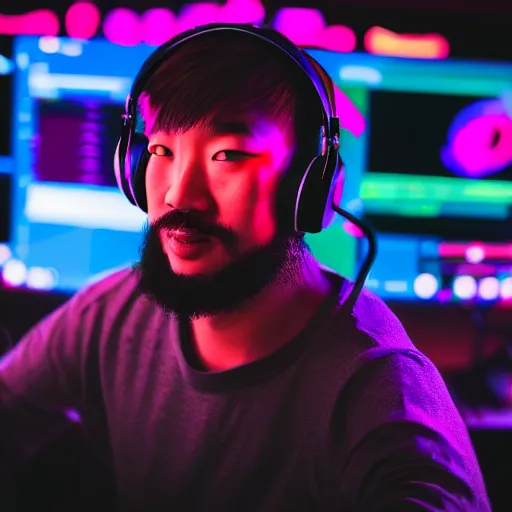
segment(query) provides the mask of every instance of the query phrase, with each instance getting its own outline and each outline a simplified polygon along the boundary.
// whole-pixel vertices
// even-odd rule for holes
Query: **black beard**
[[[199,217],[181,212],[179,214],[174,210],[146,228],[141,248],[141,258],[136,267],[139,273],[139,290],[157,303],[166,313],[188,318],[194,318],[234,311],[241,307],[271,284],[279,282],[297,283],[308,248],[300,235],[277,235],[270,244],[260,247],[238,258],[216,273],[209,275],[184,276],[174,272],[162,247],[160,233],[162,228],[172,229],[182,225],[208,235],[217,236],[221,242],[232,248],[236,243],[236,236],[229,230],[221,226],[205,224]]]

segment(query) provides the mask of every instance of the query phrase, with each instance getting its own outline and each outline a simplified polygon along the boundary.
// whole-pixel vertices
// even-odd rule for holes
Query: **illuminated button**
[[[25,264],[19,260],[11,259],[4,265],[3,270],[3,280],[7,285],[12,286],[20,286],[24,284],[26,280],[27,274],[27,270]]]
[[[500,284],[497,278],[490,276],[491,277],[486,277],[481,280],[478,285],[478,294],[482,299],[487,300],[494,300],[498,298],[500,293]]]
[[[417,276],[414,282],[413,288],[415,293],[419,298],[426,299],[430,299],[435,296],[439,288],[439,284],[437,278],[433,275],[429,273],[424,273]]]
[[[474,298],[476,295],[478,290],[476,281],[474,277],[465,275],[467,276],[459,276],[455,278],[453,285],[453,290],[455,295],[459,298],[463,300],[468,300]]]
[[[485,258],[485,252],[482,246],[475,245],[474,246],[470,246],[467,250],[465,256],[467,261],[474,264],[482,262]]]
[[[38,267],[32,267],[27,271],[26,285],[32,289],[43,290],[49,290],[54,288],[57,281],[57,277],[56,273],[53,269]]]

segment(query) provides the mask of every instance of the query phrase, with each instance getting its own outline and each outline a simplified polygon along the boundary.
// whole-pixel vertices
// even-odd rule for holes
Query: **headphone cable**
[[[337,205],[333,204],[332,207],[335,212],[359,228],[364,235],[368,243],[368,249],[367,254],[354,282],[354,284],[350,293],[344,303],[344,307],[352,311],[357,301],[372,267],[377,255],[377,240],[371,228],[362,220]]]

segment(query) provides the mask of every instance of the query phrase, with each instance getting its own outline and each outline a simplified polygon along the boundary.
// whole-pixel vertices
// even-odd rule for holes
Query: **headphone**
[[[284,230],[299,233],[317,233],[329,225],[334,217],[333,200],[339,205],[344,183],[344,170],[342,161],[339,155],[340,123],[337,117],[332,80],[318,63],[283,35],[269,28],[260,28],[249,25],[227,24],[208,24],[183,32],[156,49],[144,63],[134,81],[126,101],[121,134],[114,157],[114,170],[119,188],[132,204],[147,212],[147,203],[145,185],[145,173],[149,159],[148,140],[143,131],[144,124],[138,111],[138,100],[149,79],[174,51],[193,38],[213,32],[237,32],[247,34],[264,42],[286,56],[298,67],[314,86],[320,100],[322,123],[318,131],[318,151],[311,161],[291,165],[279,189],[277,200],[278,225]]]

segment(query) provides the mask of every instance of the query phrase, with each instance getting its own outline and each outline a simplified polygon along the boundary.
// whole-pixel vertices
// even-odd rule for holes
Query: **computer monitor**
[[[12,210],[12,246],[13,259],[4,270],[4,278],[10,284],[72,292],[110,272],[132,264],[137,260],[142,230],[146,217],[142,212],[130,205],[117,189],[112,164],[121,122],[121,116],[132,79],[140,65],[153,49],[147,46],[123,47],[102,40],[80,41],[65,38],[21,37],[15,40],[14,55],[17,65],[14,88],[13,145],[14,160]]]
[[[71,293],[111,272],[135,263],[139,256],[142,229],[147,216],[129,203],[116,188],[112,162],[121,124],[121,116],[132,81],[142,63],[155,48],[144,45],[129,47],[119,46],[100,39],[81,41],[66,38],[20,37],[15,40],[14,55],[17,65],[14,90],[13,143],[14,160],[12,214],[12,259],[4,265],[3,278],[8,285],[57,290]],[[313,252],[325,265],[351,277],[356,273],[357,243],[339,219],[323,233],[306,237]],[[360,183],[353,172],[345,188],[344,204],[357,197]],[[345,133],[346,147],[350,146],[353,136]],[[350,161],[349,149],[343,155]]]
[[[354,54],[343,56],[332,54],[323,60],[329,73],[338,79],[343,89],[357,96],[367,121],[366,134],[355,143],[363,176],[360,193],[362,212],[378,234],[379,254],[366,285],[387,300],[414,301],[509,300],[512,293],[512,218],[512,63],[450,60],[436,61],[390,58]]]

